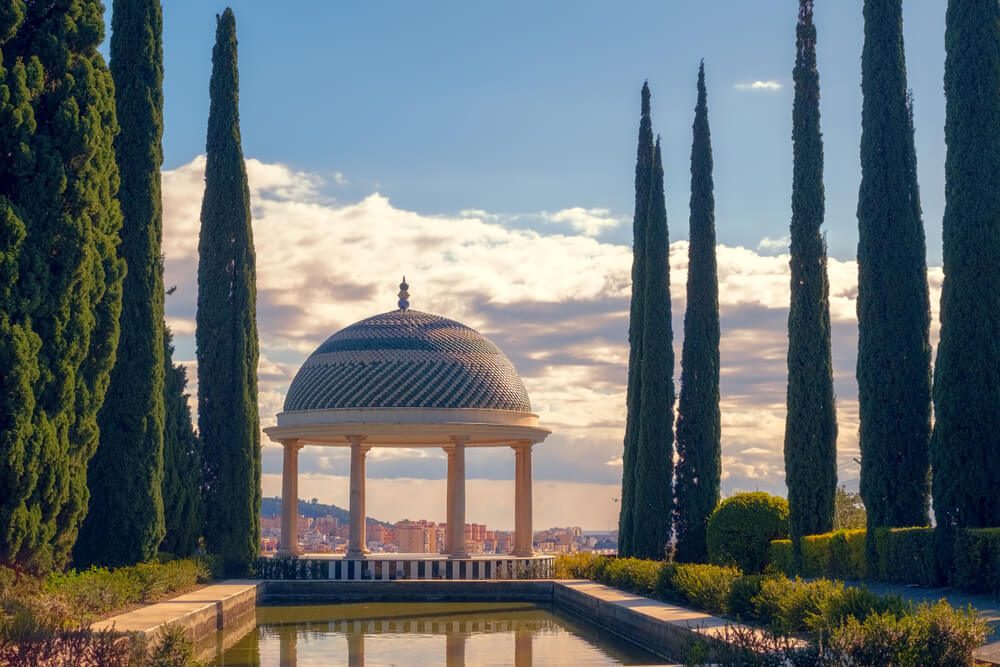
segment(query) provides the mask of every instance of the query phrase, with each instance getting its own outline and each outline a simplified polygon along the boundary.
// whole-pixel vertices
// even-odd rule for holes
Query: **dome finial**
[[[400,290],[398,294],[399,299],[398,304],[399,309],[406,310],[409,308],[409,292],[407,291],[409,286],[406,281],[405,274],[399,286]]]

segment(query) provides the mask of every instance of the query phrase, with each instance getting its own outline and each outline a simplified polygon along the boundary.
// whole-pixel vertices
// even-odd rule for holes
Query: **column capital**
[[[449,438],[452,444],[451,446],[466,445],[471,438],[467,435],[450,435]]]
[[[372,449],[372,445],[367,445],[363,444],[368,437],[364,435],[347,435],[345,437],[350,444],[351,448],[359,448],[361,454],[365,454]]]
[[[526,451],[530,451],[535,443],[531,441],[517,441],[510,444],[510,447],[516,452]]]
[[[280,443],[284,448],[292,449],[294,451],[300,450],[304,447],[304,443],[300,440],[296,439],[287,439],[285,440],[281,440]]]

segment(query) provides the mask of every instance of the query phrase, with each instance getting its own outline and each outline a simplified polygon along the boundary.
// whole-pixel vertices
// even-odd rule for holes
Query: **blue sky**
[[[624,415],[633,178],[640,86],[648,78],[653,94],[653,128],[663,136],[671,247],[673,322],[679,358],[684,305],[690,139],[698,61],[705,58],[714,153],[722,326],[723,492],[754,489],[784,493],[782,454],[788,278],[784,244],[790,215],[792,71],[796,2],[757,2],[332,3],[235,0],[240,52],[242,135],[250,174],[258,264],[258,319],[261,335],[261,416],[264,427],[272,422],[299,364],[331,332],[393,306],[400,274],[410,278],[413,307],[461,320],[494,339],[516,364],[542,420],[555,431],[535,457],[536,525],[572,524],[607,528],[615,516]],[[861,0],[817,2],[826,184],[840,480],[853,487],[857,481],[856,295],[856,201],[859,180]],[[179,287],[166,305],[180,360],[194,369],[194,282],[211,55],[218,1],[170,0],[165,6],[164,246],[167,284]],[[942,91],[944,4],[936,0],[906,0],[904,12],[909,78],[916,100],[917,149],[935,314],[940,283],[944,100]],[[422,517],[444,519],[444,462],[440,452],[394,451],[373,456],[367,472],[380,491],[369,498],[372,514],[389,521],[401,505]],[[510,522],[513,460],[502,452],[478,452],[469,458],[470,498],[483,498],[469,518],[502,527]],[[346,460],[341,450],[305,449],[302,455],[303,495],[346,504]],[[264,445],[264,492],[277,493],[281,450]]]
[[[787,235],[790,193],[791,69],[794,56],[795,3],[789,1],[692,3],[567,1],[483,3],[329,2],[238,0],[232,4],[237,16],[240,45],[242,126],[246,155],[322,174],[345,173],[352,186],[336,194],[350,199],[377,190],[405,208],[426,213],[452,213],[471,208],[517,213],[580,206],[631,215],[631,166],[634,156],[639,86],[647,77],[653,90],[655,130],[663,135],[671,238],[686,238],[688,167],[695,75],[699,59],[706,59],[716,170],[719,241],[747,245]],[[855,255],[860,117],[860,56],[863,34],[860,0],[817,3],[830,251],[842,259]],[[207,0],[173,0],[165,5],[165,168],[180,166],[204,149],[214,17],[226,4]],[[906,0],[904,21],[910,85],[915,94],[918,156],[931,262],[940,261],[940,220],[943,209],[943,3],[936,0]],[[740,91],[733,86],[758,80],[779,82],[779,91]],[[622,225],[608,239],[628,243],[631,230]]]

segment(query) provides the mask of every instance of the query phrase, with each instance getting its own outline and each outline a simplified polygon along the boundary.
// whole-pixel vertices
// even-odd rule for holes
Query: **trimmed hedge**
[[[876,547],[877,561],[872,569],[867,566],[865,555],[865,530],[844,530],[804,537],[802,541],[802,562],[796,564],[790,540],[776,540],[771,543],[769,553],[772,568],[789,575],[799,575],[809,577],[829,577],[847,579],[869,579],[899,583],[930,585],[936,584],[936,566],[934,546],[934,529],[927,527],[879,529],[876,534]]]
[[[881,581],[925,585],[934,585],[938,582],[934,541],[934,529],[929,527],[878,529],[875,536],[877,559],[877,571],[873,576]]]
[[[768,552],[770,541],[788,536],[788,504],[785,499],[762,492],[736,494],[722,501],[710,517],[707,529],[707,545],[709,560],[717,565],[734,565],[746,572],[761,572],[768,563]]]
[[[780,574],[746,575],[732,567],[592,556],[569,555],[556,558],[555,571],[561,576],[571,578],[590,577],[599,582],[646,595],[660,599],[678,601],[706,611],[766,626],[778,633],[806,633],[812,645],[784,654],[785,661],[752,664],[816,664],[786,659],[814,655],[821,643],[834,664],[883,664],[970,665],[972,651],[985,641],[987,626],[970,610],[955,610],[943,602],[933,605],[913,605],[894,595],[876,595],[864,587],[845,587],[841,581],[790,579]],[[902,662],[872,662],[872,656],[894,656]],[[858,538],[844,535],[845,543]],[[722,664],[750,664],[744,661]]]
[[[949,577],[949,584],[965,591],[1000,595],[1000,528],[987,528],[961,530],[956,538],[953,567]]]

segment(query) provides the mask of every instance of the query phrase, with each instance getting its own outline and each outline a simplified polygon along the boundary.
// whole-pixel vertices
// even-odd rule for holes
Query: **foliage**
[[[922,527],[883,529],[876,530],[875,541],[877,560],[877,577],[884,581],[928,585],[934,585],[938,580],[935,555],[934,529]]]
[[[793,632],[810,630],[823,625],[823,612],[831,603],[832,599],[843,594],[844,588],[843,583],[824,579],[805,581],[797,578],[792,580],[782,576],[766,577],[761,583],[761,590],[753,599],[756,619],[770,625],[777,630],[783,632]]]
[[[736,567],[700,564],[678,564],[674,572],[672,582],[674,588],[684,600],[710,613],[721,614],[726,612],[733,584],[743,573]]]
[[[559,579],[596,579],[595,574],[598,562],[606,558],[591,552],[578,552],[569,554],[561,554],[556,557],[554,563],[554,578]]]
[[[617,558],[605,560],[600,570],[601,580],[611,586],[643,595],[649,595],[653,593],[657,585],[658,577],[663,564],[658,561],[633,558]]]
[[[952,585],[965,591],[990,594],[996,596],[1000,595],[1000,528],[991,528],[987,529],[967,529],[959,532],[953,552],[954,558],[949,580]]]
[[[836,489],[835,498],[834,530],[853,530],[866,528],[867,522],[867,512],[860,493],[849,492],[842,484]]]
[[[629,348],[626,421],[623,456],[622,492],[619,522],[618,549],[621,555],[629,556],[633,554],[632,530],[635,501],[635,464],[637,453],[641,399],[641,364],[642,360],[645,284],[645,238],[647,234],[653,151],[653,138],[650,113],[650,94],[648,83],[644,83],[641,93],[641,113],[635,173],[635,202],[633,224],[633,245],[632,288],[629,319]]]
[[[210,579],[211,574],[205,562],[194,559],[172,561],[167,563],[148,562],[112,570],[94,567],[88,570],[49,574],[42,586],[42,591],[49,599],[62,599],[74,615],[74,619],[82,624],[132,604],[159,599],[191,588]]]
[[[933,391],[935,424],[931,443],[932,491],[941,563],[946,565],[959,528],[1000,527],[1000,469],[996,457],[1000,425],[1000,214],[1000,75],[1000,4],[992,2],[965,2],[949,0],[946,13],[944,86],[946,99],[945,136],[945,208],[943,220],[943,282],[941,300],[941,330],[935,366]]]
[[[120,251],[128,269],[123,283],[119,346],[104,405],[98,415],[100,442],[88,468],[89,518],[83,522],[74,552],[76,566],[95,564],[119,566],[148,560],[154,556],[165,532],[162,492],[164,428],[163,266],[161,256],[162,216],[160,180],[163,94],[162,19],[160,0],[115,0],[113,7],[110,68],[115,83],[117,116],[122,129],[113,142],[121,178],[119,194],[123,217]],[[128,460],[128,475],[121,474],[122,460]]]
[[[703,562],[707,560],[706,534],[708,521],[720,498],[721,464],[721,417],[719,404],[720,338],[714,200],[712,171],[713,165],[705,86],[704,67],[702,62],[698,75],[698,99],[695,111],[691,157],[691,179],[689,257],[687,280],[687,308],[684,321],[681,382],[676,431],[677,447],[674,498],[674,520],[676,536],[675,558],[680,562]]]
[[[124,264],[117,254],[122,215],[115,195],[120,181],[112,144],[117,129],[112,78],[98,49],[104,33],[103,6],[99,0],[64,0],[58,4],[16,1],[0,13],[0,127],[0,295],[0,480],[0,562],[40,572],[66,564],[87,506],[86,470],[98,442],[97,413],[103,402],[116,352]]]
[[[868,0],[864,3],[865,37],[861,63],[863,93],[861,155],[862,176],[857,211],[859,230],[858,259],[858,341],[857,374],[859,398],[861,468],[860,487],[867,513],[868,534],[875,536],[875,528],[927,525],[930,497],[929,443],[931,428],[930,310],[926,263],[926,246],[919,199],[911,101],[908,97],[903,41],[902,0]],[[875,562],[874,538],[867,546],[869,561]]]
[[[832,531],[836,483],[836,449],[837,427],[832,373],[826,244],[820,232],[824,217],[823,154],[819,106],[819,77],[816,65],[816,30],[813,23],[813,0],[800,0],[798,24],[796,30],[796,60],[794,69],[792,218],[790,228],[791,299],[788,320],[788,368],[787,409],[784,452],[789,508],[789,532],[797,553],[801,536]]]
[[[964,667],[972,663],[972,652],[984,642],[987,635],[987,625],[971,610],[955,610],[942,600],[933,605],[922,604],[912,613],[901,615],[889,611],[872,614],[863,619],[851,616],[832,632],[829,648],[831,654],[850,664],[891,667],[899,665],[923,665],[943,667]]]
[[[239,131],[237,47],[235,17],[228,7],[218,19],[211,80],[204,196],[202,206],[199,245],[197,325],[196,336],[199,385],[199,429],[203,444],[205,525],[204,534],[209,552],[221,556],[226,573],[237,575],[248,573],[259,551],[260,469],[260,437],[257,395],[257,368],[259,352],[256,319],[256,271],[250,211],[250,197]]]
[[[149,655],[149,663],[158,667],[188,667],[196,664],[194,646],[187,636],[186,630],[181,625],[167,625],[162,628],[158,634],[155,644]]]
[[[866,530],[841,530],[818,535],[804,536],[801,543],[801,562],[797,572],[808,577],[823,576],[853,579],[864,579],[867,573],[865,546]]]
[[[774,575],[766,575],[752,574],[741,576],[732,581],[726,606],[726,610],[728,614],[738,619],[749,619],[755,617],[755,608],[753,600],[761,591],[762,583],[766,577]]]
[[[631,555],[642,558],[662,559],[666,557],[671,534],[672,503],[674,394],[673,375],[674,361],[668,255],[669,244],[660,143],[657,139],[653,153],[648,225],[645,241],[645,278],[643,320],[643,349],[641,359],[641,380],[640,413],[636,451]]]
[[[769,560],[768,569],[788,575],[793,575],[797,573],[798,569],[791,540],[789,539],[778,539],[771,542],[769,546],[768,556]]]
[[[173,364],[173,352],[172,337],[169,329],[164,330],[164,347],[165,380],[164,387],[166,415],[164,434],[164,459],[163,500],[166,530],[161,549],[183,556],[189,556],[196,552],[202,532],[203,509],[201,500],[202,482],[202,462],[201,441],[194,429],[187,393],[187,371],[184,365]]]
[[[724,500],[713,513],[708,523],[707,538],[708,555],[711,562],[719,564],[734,564],[747,572],[760,572],[768,562],[768,549],[772,540],[787,537],[789,509],[787,502],[782,498],[762,492],[736,494]]]

